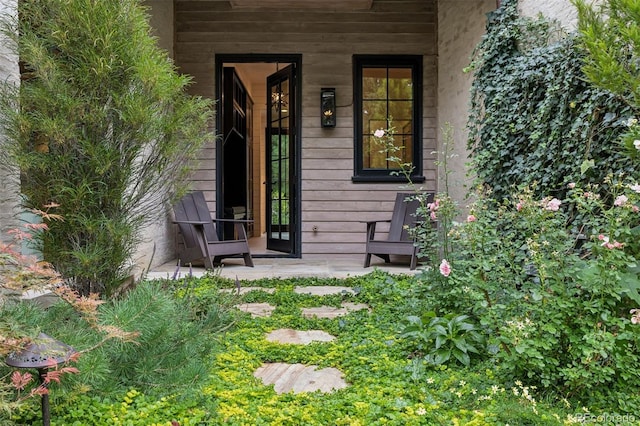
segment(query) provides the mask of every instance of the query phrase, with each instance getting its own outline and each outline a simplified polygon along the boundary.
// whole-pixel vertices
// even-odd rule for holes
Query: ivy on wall
[[[504,0],[500,8],[490,15],[486,35],[478,46],[470,69],[474,72],[468,143],[473,169],[479,181],[491,188],[495,199],[507,198],[517,187],[537,183],[536,190],[542,195],[563,196],[569,182],[601,184],[609,173],[631,172],[636,167],[627,156],[620,152],[617,142],[633,112],[625,102],[614,94],[597,88],[587,83],[581,70],[583,54],[573,34],[561,34],[558,26],[543,17],[534,19],[518,16],[517,0]]]

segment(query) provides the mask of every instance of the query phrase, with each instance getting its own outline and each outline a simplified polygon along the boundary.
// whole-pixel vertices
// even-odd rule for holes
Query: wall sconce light
[[[321,88],[321,126],[325,128],[328,127],[336,127],[336,97],[335,88]]]

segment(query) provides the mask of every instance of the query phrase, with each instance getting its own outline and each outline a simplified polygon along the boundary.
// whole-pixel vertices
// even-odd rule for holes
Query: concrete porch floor
[[[223,265],[220,271],[220,275],[227,278],[245,280],[253,280],[264,278],[316,277],[323,278],[343,278],[364,275],[373,272],[375,268],[394,274],[415,274],[420,273],[420,265],[415,271],[410,271],[408,263],[393,263],[386,264],[380,259],[372,260],[372,266],[364,269],[362,261],[329,259],[323,260],[314,260],[283,258],[254,258],[254,268],[245,266],[242,258],[229,258],[223,260]],[[147,277],[151,279],[173,278],[176,272],[178,262],[174,260],[152,269]],[[205,273],[205,268],[201,266],[193,266],[192,271],[193,276],[198,277]],[[182,265],[178,272],[178,277],[183,277],[189,274],[190,267]]]

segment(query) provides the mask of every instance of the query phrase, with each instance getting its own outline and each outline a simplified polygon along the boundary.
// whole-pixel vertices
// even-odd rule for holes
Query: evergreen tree
[[[41,209],[46,205],[58,205],[55,210],[64,220],[48,224],[50,229],[40,236],[42,254],[80,293],[97,292],[111,294],[130,273],[131,258],[136,249],[144,226],[165,212],[164,205],[183,188],[196,152],[209,137],[208,126],[212,111],[211,101],[187,95],[190,77],[179,74],[165,52],[158,47],[150,29],[147,12],[139,0],[22,0],[18,5],[19,19],[4,18],[2,30],[12,38],[20,59],[22,79],[19,87],[6,82],[0,86],[0,123],[7,137],[5,144],[10,164],[19,166],[21,173],[21,188],[25,208]]]

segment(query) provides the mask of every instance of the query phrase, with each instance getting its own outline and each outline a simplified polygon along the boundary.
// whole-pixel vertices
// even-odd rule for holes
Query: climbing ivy
[[[519,186],[534,184],[541,194],[563,198],[569,182],[601,184],[609,173],[631,173],[636,166],[617,147],[619,137],[626,129],[627,120],[633,116],[633,111],[621,98],[608,91],[594,87],[586,81],[582,68],[584,53],[573,34],[563,34],[556,23],[543,17],[529,18],[520,16],[517,9],[517,0],[502,1],[502,6],[490,15],[485,36],[478,46],[469,69],[474,73],[468,142],[473,168],[479,182],[488,186],[497,200],[507,197]]]

